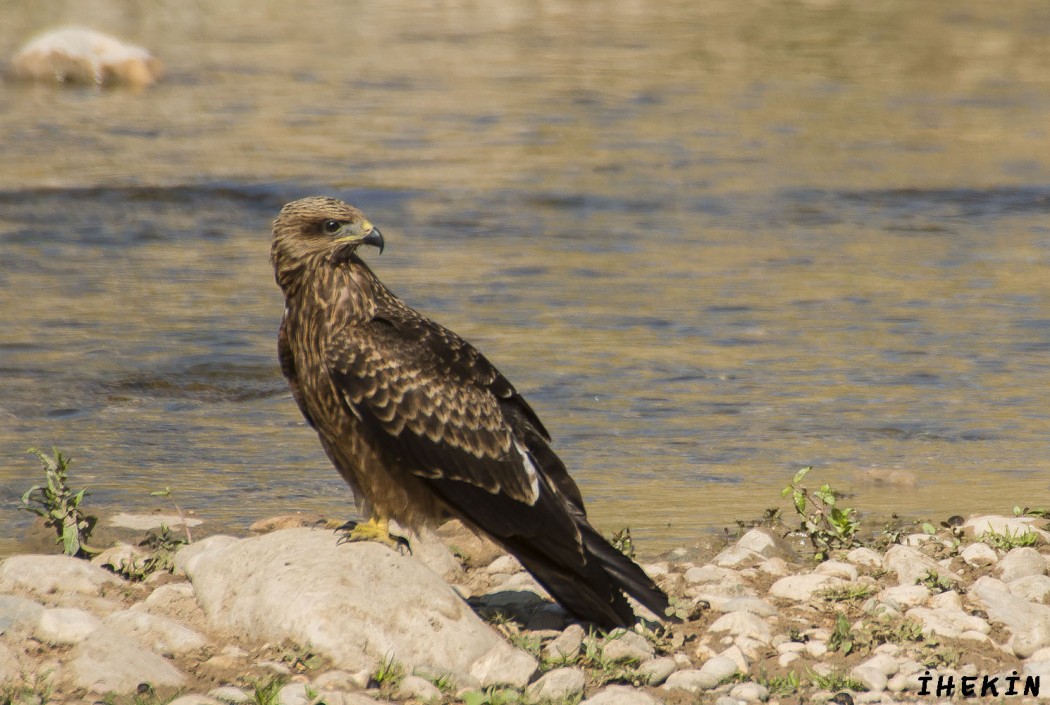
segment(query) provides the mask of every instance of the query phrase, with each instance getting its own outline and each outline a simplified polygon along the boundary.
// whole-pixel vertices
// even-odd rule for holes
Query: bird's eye
[[[323,222],[322,226],[323,230],[327,234],[334,234],[339,232],[342,226],[341,221],[330,219]]]

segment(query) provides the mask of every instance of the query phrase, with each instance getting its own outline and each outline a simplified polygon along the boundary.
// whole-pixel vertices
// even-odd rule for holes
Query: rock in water
[[[16,78],[39,81],[95,85],[122,84],[142,88],[153,83],[160,77],[161,63],[142,47],[129,44],[103,33],[80,27],[70,27],[49,31],[30,40],[12,59],[11,72]]]
[[[454,675],[460,684],[525,686],[536,668],[536,660],[510,646],[488,627],[441,578],[416,559],[373,542],[339,544],[331,531],[296,528],[223,544],[197,555],[185,566],[211,626],[255,639],[277,642],[286,639],[308,645],[332,659],[336,666],[351,671],[375,667],[386,658],[403,663],[408,673],[418,666]]]

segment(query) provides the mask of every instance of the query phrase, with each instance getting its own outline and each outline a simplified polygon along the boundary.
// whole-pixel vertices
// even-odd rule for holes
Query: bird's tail
[[[548,591],[556,601],[581,620],[591,622],[604,629],[631,626],[639,620],[625,595],[630,595],[660,618],[664,616],[669,604],[668,597],[637,564],[615,548],[592,527],[584,515],[574,516],[582,539],[582,554],[570,564],[552,561],[551,555],[540,552],[529,542],[503,541],[507,549],[518,557],[522,564]]]

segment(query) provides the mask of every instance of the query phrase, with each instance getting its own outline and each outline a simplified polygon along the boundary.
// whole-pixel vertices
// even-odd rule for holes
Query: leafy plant
[[[185,544],[192,544],[193,542],[191,530],[189,525],[179,504],[174,500],[171,488],[166,486],[163,490],[154,491],[150,493],[151,496],[164,497],[169,499],[181,521],[186,537]]]
[[[33,512],[44,519],[46,525],[55,529],[57,536],[56,543],[61,543],[65,555],[83,557],[100,551],[87,545],[87,541],[96,521],[95,517],[86,515],[80,506],[86,494],[86,488],[75,493],[68,485],[68,467],[72,460],[53,447],[51,456],[35,448],[30,448],[27,453],[36,455],[44,468],[46,484],[33,486],[22,495],[22,509]]]
[[[841,612],[836,612],[835,625],[831,635],[827,642],[827,646],[830,651],[841,651],[844,656],[849,655],[854,649],[856,638],[850,624],[845,615]]]
[[[276,674],[264,681],[256,681],[252,683],[253,690],[252,701],[253,705],[280,705],[280,692],[289,679],[286,675]]]
[[[800,484],[812,469],[810,465],[797,472],[790,483],[782,492],[783,497],[791,496],[794,508],[801,520],[800,529],[809,539],[815,550],[815,558],[819,561],[827,560],[832,550],[844,548],[853,548],[861,545],[857,536],[859,525],[855,510],[851,508],[841,508],[836,505],[836,492],[827,484],[822,485],[818,490],[812,491]]]
[[[827,588],[817,594],[827,602],[846,602],[852,604],[857,602],[870,596],[876,592],[876,587],[870,584],[864,583],[856,583],[837,586]]]
[[[610,542],[612,546],[629,558],[635,559],[635,550],[629,526],[613,533],[610,538]]]
[[[400,685],[405,676],[405,671],[404,666],[390,655],[387,655],[381,662],[375,673],[372,675],[371,680],[378,688],[386,690],[396,690]]]
[[[1028,531],[1019,529],[1016,533],[1012,532],[1007,526],[1002,533],[992,530],[981,535],[980,540],[992,547],[1007,551],[1013,548],[1020,547],[1028,547],[1038,545],[1040,541],[1039,535],[1033,531]]]
[[[807,675],[811,683],[821,690],[834,691],[850,690],[856,692],[866,690],[864,684],[859,680],[842,672],[837,671],[833,671],[827,674],[819,674],[809,669]]]
[[[954,589],[954,584],[949,578],[942,576],[933,569],[927,571],[923,577],[916,580],[916,584],[924,585],[934,593],[942,593]]]
[[[774,697],[791,695],[797,692],[801,685],[801,677],[793,670],[783,674],[772,676],[768,676],[764,670],[760,670],[759,674],[754,678],[755,682],[765,687],[769,691],[769,695]]]

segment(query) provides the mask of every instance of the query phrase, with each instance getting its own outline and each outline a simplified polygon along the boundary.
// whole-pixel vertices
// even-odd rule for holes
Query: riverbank
[[[595,705],[652,705],[656,703],[922,703],[969,697],[1020,703],[1050,700],[1050,540],[1039,517],[987,516],[892,537],[900,542],[839,550],[819,564],[771,528],[742,529],[739,536],[673,552],[641,564],[671,595],[681,623],[597,635],[570,621],[511,556],[453,523],[428,536],[413,536],[411,556],[372,543],[340,544],[331,530],[292,516],[259,523],[252,538],[210,535],[180,547],[169,532],[150,549],[125,543],[89,561],[63,556],[38,554],[10,556],[0,566],[0,702],[135,703],[302,705],[369,705],[377,701],[500,705],[549,701]]]

